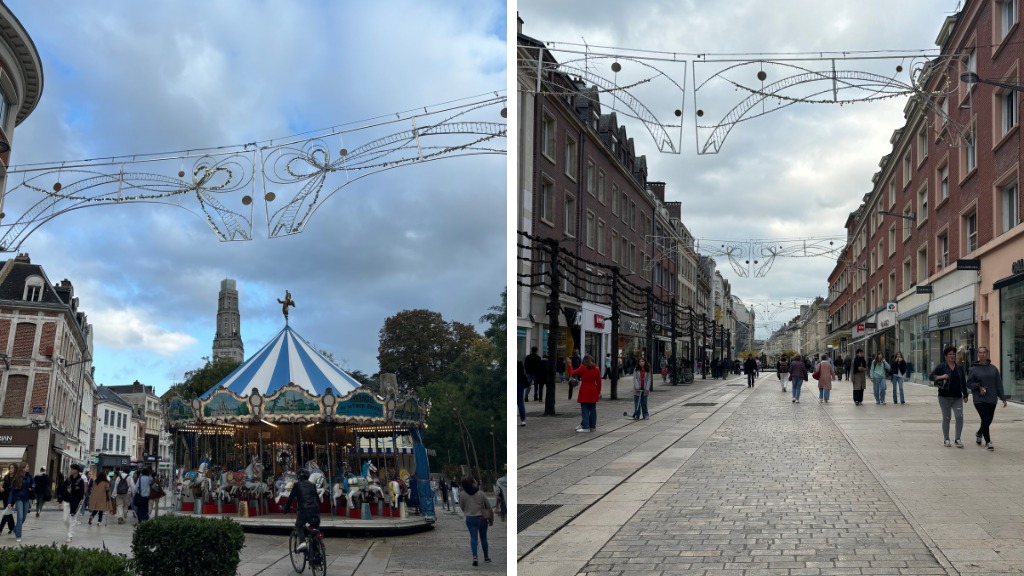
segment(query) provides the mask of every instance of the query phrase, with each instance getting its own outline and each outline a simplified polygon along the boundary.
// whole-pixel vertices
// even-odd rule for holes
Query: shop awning
[[[0,446],[0,462],[7,463],[19,463],[23,461],[27,446]]]
[[[58,448],[54,448],[54,452],[58,453],[66,457],[73,463],[78,462],[82,462],[82,459],[64,450]]]

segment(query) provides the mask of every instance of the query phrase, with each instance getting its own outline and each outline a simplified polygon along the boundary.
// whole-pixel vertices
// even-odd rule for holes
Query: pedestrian
[[[31,508],[32,493],[34,489],[34,482],[28,462],[23,462],[17,468],[8,493],[6,501],[9,506],[13,506],[16,519],[14,532],[17,541],[20,542],[22,537],[22,531],[26,516]]]
[[[897,391],[900,404],[905,404],[905,399],[903,386],[904,380],[908,372],[908,367],[901,352],[896,352],[892,366],[893,398],[893,404],[897,404]]]
[[[604,372],[601,379],[610,379],[611,371],[611,353],[606,353],[604,360]]]
[[[478,538],[483,552],[485,562],[490,562],[487,534],[487,528],[493,520],[493,510],[488,499],[479,489],[479,485],[475,479],[467,477],[463,479],[462,483],[464,495],[460,503],[460,507],[465,515],[465,522],[470,534],[470,543],[473,556],[473,566],[478,566],[477,554]],[[490,511],[491,517],[490,521],[485,517],[486,511]],[[598,377],[601,371],[598,369]]]
[[[147,466],[139,472],[139,476],[136,485],[135,495],[133,500],[135,507],[137,522],[140,524],[149,519],[149,501],[151,493],[152,477],[152,472]]]
[[[820,361],[812,375],[818,381],[819,397],[819,403],[828,403],[833,380],[836,376],[836,372],[831,362],[827,361],[827,356],[826,360]]]
[[[91,494],[88,496],[90,513],[88,524],[92,526],[93,520],[97,514],[100,515],[96,525],[104,525],[104,512],[109,510],[111,505],[111,487],[108,479],[105,474],[101,473],[95,477]]]
[[[582,363],[582,359],[580,355],[579,349],[574,349],[573,353],[569,362],[572,370],[578,369]]]
[[[116,503],[117,511],[118,524],[123,524],[129,507],[129,504],[134,493],[134,487],[128,473],[128,469],[126,467],[116,474],[111,489]]]
[[[793,358],[789,365],[789,374],[792,384],[792,403],[799,403],[802,385],[803,382],[806,381],[808,374],[807,365],[801,356],[797,353]]]
[[[565,379],[566,366],[565,362],[563,358],[559,357],[556,362],[556,370],[558,377],[558,383],[564,383]]]
[[[449,495],[450,489],[446,480],[444,476],[442,476],[439,482],[439,490],[442,496],[443,503],[445,511],[450,511],[450,504]]]
[[[158,474],[153,474],[150,488],[149,509],[149,517],[159,517],[159,508],[162,498],[167,494],[163,486],[163,478]]]
[[[777,363],[776,367],[777,373],[777,377],[780,381],[781,385],[781,390],[786,393],[787,389],[787,384],[789,377],[789,364],[787,356],[782,356]]]
[[[749,356],[745,361],[743,365],[743,370],[747,377],[747,387],[754,387],[754,383],[757,371],[757,363],[753,356]]]
[[[967,375],[967,386],[973,393],[974,405],[981,419],[981,424],[976,436],[976,444],[981,445],[983,438],[988,450],[994,450],[990,435],[990,426],[993,420],[998,400],[1002,400],[1004,409],[1007,404],[998,368],[991,363],[989,357],[989,350],[987,346],[980,346],[977,351],[978,359],[976,363],[972,365]]]
[[[86,488],[85,499],[84,505],[80,511],[80,515],[84,516],[88,509],[89,504],[88,500],[93,486],[93,479],[90,471],[85,471],[84,476],[84,480]]]
[[[40,470],[39,474],[34,477],[36,504],[36,509],[35,516],[38,517],[43,506],[43,504],[51,498],[50,489],[51,491],[50,481],[44,466]]]
[[[873,389],[876,405],[885,405],[886,381],[887,374],[891,371],[891,365],[885,360],[884,355],[881,351],[878,351],[873,360],[869,372],[869,376],[873,383]]]
[[[943,351],[944,360],[937,365],[928,377],[938,388],[938,399],[943,418],[942,425],[944,440],[944,446],[950,447],[949,426],[952,412],[956,419],[955,444],[958,448],[963,448],[960,438],[963,426],[963,406],[969,397],[965,374],[963,368],[956,361],[956,348],[952,346],[946,346]]]
[[[650,368],[647,365],[645,359],[641,358],[638,363],[638,367],[633,376],[634,411],[633,416],[634,421],[642,417],[645,421],[649,417],[648,408],[648,397],[652,383],[652,376]]]
[[[526,426],[526,421],[524,395],[529,386],[528,379],[523,361],[517,361],[517,407],[520,426]]]
[[[79,524],[78,511],[85,496],[85,483],[81,474],[82,466],[76,463],[71,465],[70,474],[58,488],[57,497],[62,513],[63,522],[68,528],[67,543],[71,543],[73,536],[74,528]]]
[[[536,384],[537,377],[541,370],[541,357],[537,354],[538,348],[534,346],[524,360],[524,365],[528,381],[525,393],[525,401],[529,401],[530,391],[530,386]],[[536,401],[536,390],[534,396]]]
[[[844,360],[841,355],[836,361],[834,366],[836,374],[837,380],[841,381],[843,378],[845,363],[844,365]]]
[[[855,357],[852,362],[852,366],[851,379],[853,387],[853,398],[856,406],[862,405],[867,376],[867,362],[865,358],[863,349],[857,349]]]
[[[0,492],[2,495],[4,504],[2,515],[2,520],[0,520],[0,533],[2,533],[4,525],[8,527],[8,534],[14,533],[15,527],[15,506],[7,504],[11,493],[12,484],[17,474],[17,466],[14,464],[10,464],[3,478],[2,484],[0,484]]]
[[[535,401],[543,402],[549,374],[550,367],[550,363],[548,355],[544,354],[541,360],[541,367],[534,382],[535,390]]]
[[[660,361],[660,371],[663,379],[663,383],[667,383],[667,377],[669,372],[668,359],[664,353],[662,353]]]
[[[495,484],[496,507],[500,515],[502,522],[506,522],[507,510],[507,465],[506,463],[503,475],[499,477]]]
[[[597,417],[596,406],[601,394],[601,387],[600,370],[596,365],[592,356],[586,354],[579,367],[571,371],[571,376],[580,376],[580,388],[577,399],[581,407],[581,423],[575,432],[594,432],[596,428]]]

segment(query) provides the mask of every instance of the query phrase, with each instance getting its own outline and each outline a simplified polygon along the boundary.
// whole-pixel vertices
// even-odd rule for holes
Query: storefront
[[[591,355],[603,371],[605,366],[605,355],[611,352],[610,346],[611,322],[607,320],[611,315],[610,308],[585,301],[582,305],[581,338],[580,349],[581,355]]]
[[[999,292],[999,316],[1001,329],[999,337],[999,348],[1000,352],[997,363],[1000,368],[1004,391],[1007,397],[1020,401],[1024,395],[1024,259],[1018,259],[1011,264],[1011,275],[994,283],[992,288]]]
[[[937,359],[930,358],[928,354],[928,303],[925,295],[925,302],[916,306],[910,307],[904,312],[898,313],[898,345],[897,350],[902,353],[907,364],[909,380],[920,382],[926,381],[932,365]],[[904,307],[900,302],[899,309],[903,311]],[[921,295],[916,295],[920,300]]]
[[[35,459],[39,436],[39,430],[31,428],[6,428],[0,430],[0,465],[19,464],[23,462],[28,462],[34,472],[43,466],[49,466],[45,462],[38,465]]]

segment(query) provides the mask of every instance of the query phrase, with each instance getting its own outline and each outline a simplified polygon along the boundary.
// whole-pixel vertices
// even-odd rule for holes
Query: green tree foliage
[[[432,403],[426,438],[427,446],[437,451],[434,469],[456,465],[469,465],[477,477],[486,478],[489,483],[502,474],[507,452],[506,415],[507,390],[506,383],[506,298],[503,292],[500,304],[489,308],[490,312],[480,319],[488,325],[483,338],[478,338],[454,360],[444,378],[428,384],[420,395],[429,398]]]
[[[204,365],[200,367],[185,373],[183,382],[172,386],[172,393],[177,393],[183,398],[188,399],[199,397],[222,380],[241,364],[239,362],[224,358],[212,360],[208,357],[203,357]]]
[[[481,338],[471,325],[445,321],[440,313],[422,309],[403,311],[386,319],[379,333],[378,361],[381,373],[396,373],[401,392],[420,391],[428,384],[445,378],[456,361]]]

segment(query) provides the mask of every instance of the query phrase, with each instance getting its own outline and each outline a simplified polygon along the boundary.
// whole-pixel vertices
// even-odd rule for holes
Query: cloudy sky
[[[319,207],[301,234],[268,240],[262,202],[255,208],[253,241],[220,243],[205,221],[179,208],[149,204],[92,207],[60,216],[40,228],[21,246],[54,282],[69,278],[95,331],[96,381],[110,386],[140,380],[164,390],[211,353],[220,280],[231,277],[238,282],[245,354],[251,355],[284,326],[277,299],[288,289],[298,305],[291,312],[291,326],[313,344],[331,352],[347,368],[376,373],[378,332],[386,318],[404,309],[426,308],[442,313],[445,319],[473,323],[499,300],[505,283],[505,155],[474,155],[406,166],[351,182]],[[499,0],[368,2],[186,0],[154,3],[7,0],[7,4],[29,33],[41,55],[45,84],[39,105],[13,137],[12,165],[183,150],[258,142],[379,117],[465,97],[506,90],[506,4]],[[327,139],[334,153],[412,127],[406,122]],[[11,196],[4,208],[9,223],[28,202]],[[500,105],[477,112],[475,119],[501,123]],[[505,148],[504,138],[488,144]],[[12,174],[9,189],[22,179]]]
[[[843,105],[799,103],[782,107],[783,101],[770,101],[747,115],[765,114],[736,123],[718,153],[698,155],[696,122],[716,124],[749,94],[724,80],[759,89],[756,71],[766,71],[765,86],[794,74],[770,65],[739,68],[714,76],[736,63],[692,63],[700,53],[707,60],[759,61],[772,58],[764,53],[823,53],[891,51],[907,54],[937,52],[935,42],[943,22],[959,5],[955,0],[824,2],[817,0],[743,0],[725,3],[701,0],[643,2],[628,6],[603,0],[521,0],[517,6],[525,34],[570,50],[586,50],[566,43],[653,51],[647,54],[593,47],[592,52],[639,56],[685,89],[681,91],[663,78],[637,85],[634,91],[646,107],[666,122],[679,122],[672,113],[682,105],[682,133],[669,131],[681,146],[680,155],[659,152],[651,135],[635,120],[625,121],[629,136],[635,140],[637,153],[647,156],[650,180],[667,182],[666,199],[682,202],[683,219],[696,238],[726,240],[845,237],[844,221],[872,188],[871,179],[882,157],[891,152],[891,133],[902,126],[906,97]],[[718,259],[719,268],[732,285],[733,293],[748,301],[790,302],[824,296],[834,258],[779,258],[764,278],[740,278],[723,258]],[[839,60],[835,69],[863,71],[908,82],[910,72],[921,59]],[[606,60],[593,59],[580,65],[624,87],[651,75],[627,73],[643,67],[620,57],[622,69],[616,78]],[[828,86],[808,84],[783,93],[806,98]],[[793,63],[811,71],[830,67],[832,62],[819,60]],[[787,320],[797,313],[792,309],[777,314],[777,320]],[[560,62],[583,56],[566,53],[556,55]],[[612,105],[608,97],[602,100],[606,113]],[[765,327],[758,326],[758,338],[766,335]]]

